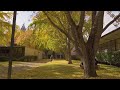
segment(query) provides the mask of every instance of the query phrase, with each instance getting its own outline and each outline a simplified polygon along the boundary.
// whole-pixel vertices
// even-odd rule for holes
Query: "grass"
[[[44,60],[44,62],[42,61],[41,63],[40,61],[34,62],[13,62],[13,66],[12,79],[84,79],[83,74],[84,76],[83,71],[84,70],[79,67],[79,63],[81,62],[73,60],[73,64],[67,64],[68,62],[64,60],[54,60],[51,62],[47,60]],[[94,78],[89,78],[92,79],[120,79],[120,69],[119,67],[115,67],[115,66],[99,64],[99,69],[97,71],[98,77]],[[6,78],[7,72],[7,66],[8,62],[0,62],[0,68],[3,68],[0,71],[0,78]]]

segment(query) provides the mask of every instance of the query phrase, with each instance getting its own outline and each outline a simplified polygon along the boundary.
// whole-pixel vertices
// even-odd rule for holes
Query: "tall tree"
[[[65,53],[66,51],[66,36],[64,34],[57,30],[53,27],[52,28],[49,22],[45,16],[44,14],[44,16],[40,14],[41,15],[37,15],[35,19],[36,20],[32,20],[34,21],[30,24],[29,29],[31,29],[35,32],[33,34],[35,35],[36,39],[33,40],[36,42],[37,47],[39,47],[43,48],[44,45],[44,48],[57,52]],[[38,17],[42,17],[42,19],[40,18]]]
[[[86,78],[91,77],[96,77],[97,75],[95,67],[95,56],[97,52],[97,48],[98,49],[101,36],[102,33],[115,21],[120,17],[120,14],[119,14],[103,28],[104,12],[105,11],[91,11],[91,21],[92,23],[90,27],[89,38],[88,36],[87,41],[85,41],[83,33],[84,29],[85,20],[87,11],[81,11],[79,12],[80,16],[79,20],[78,18],[78,23],[74,22],[76,21],[74,20],[72,14],[75,12],[70,11],[66,11],[64,12],[67,19],[68,25],[69,23],[71,35],[68,34],[64,29],[60,27],[50,15],[49,12],[45,11],[42,12],[46,15],[46,16],[50,22],[53,27],[57,28],[57,30],[61,31],[63,33],[71,40],[75,47],[83,63],[84,67],[84,75]]]
[[[16,23],[16,15],[17,11],[14,11],[13,16],[13,20],[12,31],[11,40],[10,53],[9,52],[10,57],[9,61],[8,74],[8,79],[11,79],[12,67],[13,54],[14,42],[15,31]]]
[[[51,14],[51,16],[53,16],[53,18],[57,24],[60,26],[62,29],[64,29],[64,31],[66,31],[67,33],[71,33],[69,32],[69,26],[68,26],[68,23],[64,20],[65,19],[65,15],[64,14],[62,14],[63,12],[48,13]],[[68,37],[67,40],[65,39],[66,37],[64,38],[61,37],[61,32],[60,33],[56,33],[56,35],[59,35],[60,36],[59,39],[63,41],[63,40],[66,40],[66,44],[67,44],[66,49],[64,49],[66,53],[65,53],[65,55],[68,61],[68,64],[72,64],[72,61],[71,61],[71,48],[74,48],[72,46],[70,46],[72,44],[70,43],[70,39]],[[41,17],[41,15],[42,13],[40,13],[40,14],[36,15],[37,17],[41,17],[40,19],[37,19],[43,23],[44,21],[47,21],[49,25],[49,26],[51,26],[49,22],[45,17],[44,15]],[[53,44],[52,46],[56,47]],[[56,14],[59,14],[56,16]],[[58,44],[57,46],[61,44]],[[55,30],[56,28],[54,28]],[[48,29],[47,31],[49,31]],[[58,46],[57,48],[59,48]],[[51,39],[54,40],[54,39]],[[42,20],[44,20],[42,21]],[[60,17],[59,17],[60,16]],[[44,17],[44,18],[43,18]],[[42,18],[42,19],[41,18]],[[41,19],[41,20],[40,20]],[[47,27],[48,28],[48,27]],[[53,27],[52,27],[53,28]],[[55,38],[55,37],[54,38]],[[62,49],[62,48],[61,49]]]

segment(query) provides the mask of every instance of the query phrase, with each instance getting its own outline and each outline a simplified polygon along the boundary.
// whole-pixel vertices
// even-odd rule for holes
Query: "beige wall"
[[[26,47],[25,48],[25,56],[32,55],[33,55],[38,57],[38,59],[42,59],[42,51],[37,50],[32,48]]]

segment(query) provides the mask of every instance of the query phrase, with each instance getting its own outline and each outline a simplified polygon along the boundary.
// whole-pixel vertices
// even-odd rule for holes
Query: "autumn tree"
[[[10,21],[11,17],[12,17],[12,13],[7,11],[6,12],[4,11],[0,11],[0,38],[1,40],[0,45],[7,45],[9,38],[7,38],[11,35],[9,33],[9,35],[6,33],[12,32],[10,31],[12,26],[9,21]]]
[[[55,51],[55,52],[64,52],[65,55],[68,61],[69,64],[73,62],[71,61],[71,53],[70,53],[72,48],[73,48],[73,44],[70,42],[69,38],[66,37],[62,32],[60,32],[59,30],[56,30],[56,28],[53,27],[53,26],[51,26],[51,24],[47,18],[44,14],[45,13],[39,12],[35,15],[35,17],[33,18],[33,21],[32,24],[30,26],[31,29],[34,29],[35,32],[38,32],[39,31],[40,33],[39,33],[39,42],[40,42],[40,40],[42,40],[43,43],[45,43],[44,45],[46,45],[51,50]],[[64,29],[67,33],[71,33],[69,32],[69,26],[68,23],[66,22],[66,20],[65,20],[65,15],[64,15],[64,12],[54,12],[54,13],[50,13],[52,19],[53,18],[54,20],[61,28]],[[59,16],[63,16],[59,18]],[[48,41],[45,43],[45,41]],[[76,18],[75,20],[77,20]],[[41,37],[42,39],[40,39]],[[58,15],[56,16],[56,15]],[[56,17],[54,18],[54,17]],[[61,19],[63,19],[61,20]],[[69,49],[71,49],[69,50]],[[75,15],[75,14],[74,14]],[[68,52],[69,51],[69,52]]]
[[[55,18],[54,20],[53,15],[51,17],[51,14],[54,14],[56,12],[44,11],[43,12],[46,16],[53,27],[65,34],[71,41],[74,45],[76,49],[76,50],[80,57],[82,62],[83,62],[84,68],[84,75],[86,78],[91,77],[96,77],[97,75],[95,67],[95,56],[97,52],[98,49],[101,36],[102,33],[115,21],[120,17],[120,14],[119,14],[111,21],[104,27],[103,26],[104,15],[104,11],[91,11],[90,14],[91,20],[91,24],[89,30],[90,32],[86,34],[88,34],[88,38],[86,39],[85,40],[84,35],[83,33],[85,28],[84,27],[84,26],[86,22],[86,19],[85,21],[87,14],[88,16],[87,12],[89,11],[81,11],[77,13],[79,17],[78,19],[77,17],[77,21],[76,23],[74,16],[73,18],[74,11],[67,11],[61,12],[65,15],[64,19],[65,17],[70,28],[69,31],[70,29],[71,34],[68,34],[64,29],[59,26],[57,22],[59,20],[55,21]],[[59,16],[58,18],[60,18],[60,17],[57,13],[57,15],[54,16]]]
[[[64,34],[57,30],[55,29],[57,28],[51,27],[51,26],[49,22],[43,13],[39,12],[34,18],[32,23],[29,25],[29,29],[33,30],[34,33],[33,33],[36,37],[36,39],[33,39],[36,41],[37,47],[43,46],[40,48],[44,48],[43,47],[49,50],[56,51],[54,52],[59,52],[59,53],[61,52],[65,54],[66,55],[67,55],[66,52],[67,52],[66,48],[67,50],[66,44],[67,38]]]

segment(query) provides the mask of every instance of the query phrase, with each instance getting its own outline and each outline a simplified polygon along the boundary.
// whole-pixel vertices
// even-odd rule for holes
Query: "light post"
[[[13,54],[14,42],[15,29],[16,25],[16,15],[17,11],[14,11],[13,16],[13,21],[12,28],[11,41],[10,49],[9,56],[10,57],[9,60],[8,73],[8,79],[11,79],[12,67]]]

